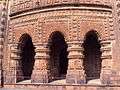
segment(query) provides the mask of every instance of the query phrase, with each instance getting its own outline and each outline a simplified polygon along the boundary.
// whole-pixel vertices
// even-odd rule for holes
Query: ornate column
[[[48,55],[49,50],[46,48],[46,44],[41,44],[43,43],[35,45],[35,49],[36,47],[35,52],[36,52],[35,59],[34,68],[32,76],[32,83],[48,83],[49,79],[49,75],[47,74],[49,74],[48,65],[49,53]]]
[[[83,69],[83,50],[82,45],[83,41],[72,41],[68,43],[68,48],[69,56],[68,54],[69,61],[67,74],[66,81],[68,83],[80,84],[84,84],[86,82],[85,77],[85,73]]]
[[[18,67],[19,60],[20,58],[18,48],[17,49],[18,44],[12,44],[10,48],[11,52],[10,57],[10,61],[9,74],[7,78],[8,78],[7,83],[11,83],[9,84],[13,83],[13,84],[17,82],[17,71],[19,70]]]
[[[112,49],[111,51],[112,47],[112,42],[107,40],[108,41],[101,41],[101,46],[102,58],[101,56],[102,60],[102,64],[101,75],[101,80],[102,84],[111,84],[111,76],[112,62]]]

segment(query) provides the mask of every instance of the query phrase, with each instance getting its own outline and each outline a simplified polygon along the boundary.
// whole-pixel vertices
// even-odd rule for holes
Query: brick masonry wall
[[[38,47],[36,45],[40,43],[48,43],[49,37],[52,33],[52,32],[59,31],[63,33],[65,37],[65,41],[67,42],[77,40],[84,40],[85,35],[88,31],[92,30],[96,30],[99,34],[99,39],[104,40],[109,40],[113,37],[109,35],[112,33],[112,32],[109,22],[108,22],[111,17],[111,12],[107,11],[107,12],[91,11],[87,10],[83,11],[79,10],[58,10],[60,11],[56,11],[50,12],[33,14],[16,18],[12,17],[11,18],[10,24],[8,32],[8,44],[10,47],[7,52],[11,52],[8,56],[8,60],[10,60],[11,64],[10,62],[10,67],[8,67],[10,71],[7,73],[11,72],[11,69],[13,69],[12,73],[13,72],[15,73],[14,69],[15,69],[16,62],[14,62],[17,57],[17,53],[14,53],[18,51],[16,51],[17,45],[19,42],[20,37],[25,33],[27,33],[32,37],[33,43],[36,46],[34,47]],[[37,65],[36,68],[43,70],[45,69],[41,69],[40,64]],[[72,68],[76,67],[76,68],[80,66],[76,64],[77,65],[72,66]],[[102,55],[106,57],[106,53]],[[44,48],[46,48],[46,46],[41,46]],[[8,77],[11,77],[9,74],[8,75]],[[12,59],[13,61],[12,63],[11,61]],[[107,65],[106,63],[105,65]],[[103,49],[104,51],[104,48]]]
[[[113,64],[113,57],[112,50],[114,38],[113,21],[112,8],[112,4],[109,5],[107,4],[112,3],[108,0],[103,2],[95,0],[95,2],[92,2],[93,0],[84,1],[84,7],[77,5],[79,6],[74,6],[73,7],[74,3],[73,1],[70,7],[65,6],[67,7],[61,6],[60,8],[58,7],[49,7],[45,8],[33,9],[34,7],[33,2],[32,5],[32,10],[28,9],[30,10],[25,12],[23,11],[27,9],[23,6],[29,7],[26,5],[31,5],[27,3],[20,0],[16,1],[11,6],[11,11],[13,15],[11,15],[10,20],[8,34],[8,47],[6,53],[8,53],[7,58],[9,65],[7,66],[8,70],[9,71],[5,71],[6,73],[6,79],[5,83],[16,83],[16,77],[20,75],[20,71],[18,74],[19,68],[19,53],[20,53],[17,49],[19,41],[22,35],[26,33],[30,35],[32,39],[34,45],[36,49],[35,64],[33,74],[32,76],[33,82],[43,82],[47,83],[49,78],[48,79],[49,72],[47,67],[47,63],[49,59],[48,53],[49,51],[47,47],[48,42],[51,34],[56,31],[60,31],[64,35],[66,43],[68,43],[69,58],[68,75],[67,79],[71,78],[70,83],[85,83],[84,78],[85,76],[82,64],[83,60],[82,49],[82,44],[84,40],[86,33],[92,30],[95,30],[98,34],[98,38],[100,41],[101,45],[102,57],[100,57],[104,60],[102,62],[101,75],[101,79],[103,84],[114,84],[110,81],[116,79],[115,77],[111,78],[111,70],[114,69]],[[68,1],[65,1],[71,3],[72,0]],[[44,2],[45,5],[48,2]],[[54,4],[52,0],[53,6]],[[77,0],[75,0],[76,3]],[[62,1],[57,1],[60,2]],[[19,13],[16,12],[18,11]]]

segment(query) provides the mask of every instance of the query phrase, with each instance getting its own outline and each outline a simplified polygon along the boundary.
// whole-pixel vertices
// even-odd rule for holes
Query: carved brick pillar
[[[22,70],[21,71],[22,65],[21,66],[22,60],[21,61],[22,56],[21,58],[21,52],[20,48],[16,47],[17,52],[15,53],[17,54],[16,58],[17,56],[16,61],[16,83],[20,81],[24,80],[24,78]]]
[[[101,41],[101,50],[102,54],[101,59],[102,57],[102,63],[101,76],[101,80],[102,84],[111,84],[111,77],[112,63],[112,52],[111,51],[112,47],[111,43],[113,42],[109,41]]]
[[[32,76],[32,83],[48,83],[49,79],[47,78],[49,77],[48,74],[49,73],[48,70],[48,61],[49,57],[48,50],[45,46],[47,45],[44,44],[39,44],[34,47],[36,47],[35,50],[36,53],[35,58],[34,68]]]
[[[73,42],[69,42],[68,44],[68,48],[69,56],[68,54],[69,61],[67,74],[66,78],[66,82],[69,83],[80,84],[84,84],[86,82],[85,77],[85,73],[83,69],[83,54],[82,41],[81,42],[79,41],[71,41]]]
[[[16,83],[17,79],[16,81],[17,77],[17,72],[18,66],[18,62],[20,58],[18,54],[17,44],[13,44],[13,46],[12,44],[10,49],[11,49],[10,59],[11,57],[10,61],[9,74],[8,76],[7,74],[7,79],[8,77],[7,82],[7,83],[11,83],[9,84],[14,83],[12,84]]]

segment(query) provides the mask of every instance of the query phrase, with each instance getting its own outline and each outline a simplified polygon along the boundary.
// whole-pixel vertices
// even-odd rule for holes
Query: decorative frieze
[[[89,4],[92,6],[93,4],[98,5],[103,5],[104,6],[105,5],[109,7],[113,6],[112,5],[112,2],[108,0],[107,1],[105,0],[100,1],[102,0],[43,0],[45,1],[41,0],[30,0],[26,1],[20,0],[22,1],[17,0],[15,1],[13,1],[11,5],[11,14],[23,11],[28,10],[35,8],[42,8],[50,6],[48,7],[52,6],[50,7],[61,5],[66,5],[64,4],[69,5],[73,5],[86,4],[86,5]]]

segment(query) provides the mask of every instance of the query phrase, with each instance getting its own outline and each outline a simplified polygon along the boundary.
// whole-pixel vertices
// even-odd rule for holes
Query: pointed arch
[[[19,70],[17,73],[18,79],[17,77],[17,82],[25,80],[27,80],[31,79],[31,77],[32,73],[35,60],[34,58],[35,54],[35,49],[34,51],[35,48],[33,44],[31,36],[28,34],[26,33],[24,34],[20,37],[18,45],[18,49],[20,53],[20,58],[19,63],[18,67],[19,66],[18,70]]]
[[[100,79],[101,67],[102,62],[101,57],[101,52],[100,50],[101,46],[100,41],[100,37],[98,33],[96,31],[92,30],[93,31],[90,31],[86,33],[83,45],[84,50],[83,55],[84,53],[84,60],[83,64],[86,76],[86,81],[88,82],[89,80]]]
[[[64,79],[66,77],[68,65],[68,60],[67,55],[68,57],[67,47],[68,47],[66,42],[65,41],[64,35],[60,32],[58,31],[56,31],[52,33],[51,34],[49,38],[48,47],[50,51],[49,56],[50,54],[49,67],[51,76],[51,80],[49,81],[52,81],[60,79]]]

